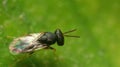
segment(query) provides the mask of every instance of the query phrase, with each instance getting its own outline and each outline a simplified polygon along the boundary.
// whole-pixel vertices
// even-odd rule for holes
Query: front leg
[[[44,49],[50,49],[54,51],[55,53],[56,51],[56,49],[52,47],[49,46]]]
[[[54,50],[52,51],[56,52],[56,49],[52,47],[49,47],[49,49]]]

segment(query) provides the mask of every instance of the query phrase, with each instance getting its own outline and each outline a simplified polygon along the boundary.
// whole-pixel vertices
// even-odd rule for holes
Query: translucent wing
[[[36,34],[31,34],[27,36],[21,37],[14,39],[12,43],[10,44],[9,48],[11,53],[15,55],[16,54],[24,53],[28,52],[32,52],[33,51],[42,49],[46,47],[48,47],[42,44],[37,41],[44,33],[34,33]]]

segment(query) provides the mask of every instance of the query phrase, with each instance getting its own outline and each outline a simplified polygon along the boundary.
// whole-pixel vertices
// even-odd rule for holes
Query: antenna
[[[74,29],[63,33],[64,34],[70,33],[76,31],[78,29]]]
[[[74,29],[63,33],[63,35],[67,37],[71,37],[80,38],[80,36],[68,35],[66,34],[73,32],[77,30],[78,29]]]
[[[65,35],[63,36],[70,37],[80,38],[80,36],[76,36],[70,35]]]

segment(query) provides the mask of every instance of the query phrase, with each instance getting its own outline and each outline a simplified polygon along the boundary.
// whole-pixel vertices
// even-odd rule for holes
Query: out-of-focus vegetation
[[[0,0],[0,67],[51,67],[120,67],[120,0]],[[16,56],[11,55],[8,48],[10,43],[10,42],[14,39],[9,37],[17,37],[25,35],[31,33],[49,31],[54,32],[55,28],[59,28],[63,31],[67,31],[76,28],[78,30],[70,35],[80,35],[81,37],[80,39],[72,38],[66,38],[65,41],[65,45],[62,47],[60,47],[55,44],[53,47],[56,48],[56,55],[54,55],[53,51],[49,50],[42,50],[35,53],[29,57],[17,62],[15,61],[21,59]]]

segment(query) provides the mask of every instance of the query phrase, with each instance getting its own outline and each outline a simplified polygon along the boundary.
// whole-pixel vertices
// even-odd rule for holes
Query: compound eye
[[[55,32],[55,33],[57,36],[57,43],[59,46],[63,46],[64,44],[64,38],[63,34],[60,29],[57,29]]]

